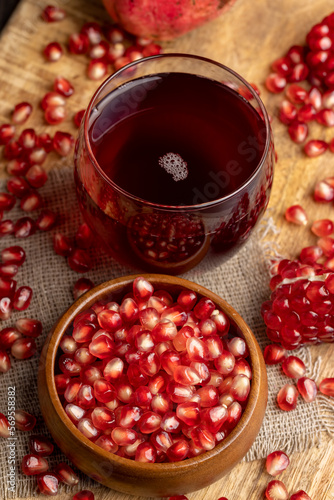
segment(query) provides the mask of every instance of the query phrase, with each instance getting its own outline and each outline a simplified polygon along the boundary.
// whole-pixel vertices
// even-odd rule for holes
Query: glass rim
[[[179,53],[168,53],[155,55],[143,58],[130,63],[118,70],[107,78],[98,88],[93,95],[86,110],[84,118],[84,139],[90,161],[105,181],[108,184],[120,194],[139,204],[149,206],[153,208],[165,211],[176,211],[193,210],[213,207],[233,197],[245,189],[254,179],[262,168],[268,156],[271,140],[271,129],[268,115],[264,104],[255,90],[245,79],[232,69],[220,63],[208,58],[191,54]],[[264,121],[266,134],[265,146],[260,160],[250,177],[235,190],[228,194],[219,198],[198,204],[186,205],[165,205],[149,201],[132,194],[119,186],[104,172],[95,157],[92,150],[88,132],[90,115],[96,100],[107,85],[130,68],[149,61],[163,59],[172,59],[174,58],[187,58],[208,63],[226,71],[231,74],[243,84],[252,95],[261,110]]]

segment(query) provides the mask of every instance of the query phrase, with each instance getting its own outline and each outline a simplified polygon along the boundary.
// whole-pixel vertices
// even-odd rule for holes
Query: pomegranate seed
[[[1,299],[0,300],[0,320],[6,320],[10,318],[12,311],[13,306],[12,305],[12,301],[9,297],[5,297]]]
[[[316,399],[317,391],[317,387],[314,381],[313,380],[306,377],[302,377],[298,379],[297,384],[297,388],[299,392],[303,398],[306,402],[312,402]]]
[[[274,61],[271,66],[272,70],[276,73],[277,73],[281,76],[285,76],[291,73],[292,68],[291,61],[287,58],[285,56]]]
[[[274,451],[267,456],[266,463],[266,469],[268,473],[269,474],[275,477],[277,476],[285,470],[289,466],[290,462],[289,458],[288,457],[284,452],[280,451]]]
[[[285,486],[281,481],[277,480],[272,480],[274,481],[269,482],[265,492],[266,498],[269,500],[288,500],[289,496],[287,490]]]
[[[306,79],[309,73],[309,69],[305,63],[300,63],[293,67],[293,68],[290,74],[287,78],[289,82],[300,82]]]
[[[58,374],[56,375],[55,376],[55,383],[56,389],[58,394],[61,395],[65,393],[66,389],[69,384],[71,380],[72,379],[68,376],[64,374]]]
[[[46,160],[47,154],[44,148],[34,148],[33,150],[29,152],[28,157],[30,163],[33,164],[41,165]]]
[[[334,111],[331,109],[326,109],[326,108],[321,110],[317,112],[316,118],[317,122],[324,126],[329,127],[333,127],[334,125]]]
[[[334,153],[334,138],[330,141],[329,146],[329,148],[332,153]]]
[[[87,490],[82,490],[73,496],[73,500],[94,500],[94,495],[91,491]]]
[[[21,318],[16,321],[15,326],[19,332],[26,336],[32,337],[36,338],[40,336],[42,332],[42,324],[39,320],[28,318]]]
[[[5,351],[0,350],[0,373],[7,373],[11,367],[11,364],[10,359],[8,355]],[[1,436],[1,432],[0,434]]]
[[[11,437],[10,436],[9,424],[7,419],[3,413],[0,413],[0,437],[7,438]]]
[[[328,396],[330,396],[334,397],[334,378],[325,378],[320,382],[319,387],[320,392]]]
[[[37,484],[39,489],[41,493],[46,495],[53,496],[57,495],[58,492],[59,480],[58,476],[56,474],[48,472],[44,472],[40,474],[39,474],[37,478]]]
[[[310,140],[305,144],[304,149],[305,154],[310,157],[316,157],[321,155],[325,153],[328,148],[328,144],[324,141],[320,140]]]
[[[90,59],[104,59],[107,55],[109,51],[109,46],[108,42],[104,41],[100,41],[94,44],[93,44],[89,51],[89,55]]]
[[[233,398],[238,401],[245,401],[248,397],[250,390],[250,383],[249,379],[246,375],[240,374],[241,375],[236,375],[233,379],[233,380],[232,384],[230,388],[230,392]]]
[[[11,355],[17,359],[27,359],[31,357],[35,354],[36,350],[36,345],[34,339],[28,338],[20,338],[15,341],[11,347]]]
[[[321,219],[323,220],[318,220],[313,223],[311,229],[311,230],[316,236],[323,237],[328,236],[334,232],[334,225],[332,221],[328,219]]]
[[[15,133],[15,128],[13,125],[9,124],[4,124],[0,126],[0,145],[4,145],[11,141],[14,137]]]
[[[154,43],[150,43],[144,47],[142,52],[143,56],[143,57],[147,57],[160,54],[162,51],[162,47],[159,45]]]
[[[75,33],[69,36],[69,51],[74,54],[78,55],[87,53],[89,46],[89,39],[87,35],[83,33]]]
[[[63,50],[61,46],[58,42],[51,42],[44,48],[43,53],[47,61],[51,62],[55,62],[59,60],[63,54]]]
[[[37,189],[43,187],[46,182],[48,178],[47,174],[45,170],[42,166],[36,164],[32,166],[31,166],[27,172],[26,174],[26,178],[29,183],[32,187]]]
[[[19,266],[21,266],[24,262],[26,258],[26,256],[25,252],[23,248],[19,246],[13,246],[5,248],[1,252],[1,259],[3,263],[8,264],[15,264]]]
[[[74,283],[73,294],[75,300],[79,298],[82,295],[94,287],[94,285],[92,281],[86,278],[81,278]]]
[[[46,22],[50,23],[51,22],[57,22],[63,20],[66,16],[66,12],[62,9],[56,6],[51,5],[47,5],[49,6],[45,7],[42,13],[42,19]]]
[[[272,344],[265,347],[264,354],[265,363],[268,365],[279,364],[282,362],[286,355],[286,351],[283,347],[276,344]]]
[[[70,466],[64,462],[60,462],[62,463],[57,464],[54,470],[55,473],[59,479],[59,480],[65,484],[72,486],[76,485],[79,481],[78,477]]]
[[[18,198],[22,198],[24,196],[29,192],[30,188],[29,184],[26,181],[23,176],[15,176],[8,179],[7,183],[7,187],[8,191]]]
[[[73,250],[73,246],[69,238],[60,233],[55,233],[53,237],[53,244],[54,250],[57,255],[66,256],[68,256],[72,254]]]
[[[137,438],[137,434],[133,429],[129,429],[121,427],[115,427],[112,431],[111,436],[114,442],[119,446],[126,446],[132,444],[134,444]]]
[[[27,455],[25,455],[22,460],[22,464],[21,465],[23,474],[28,475],[26,476],[37,475],[47,471],[49,467],[48,463],[45,458],[42,457],[37,455],[31,454]]]
[[[32,297],[33,293],[31,288],[27,286],[22,286],[16,290],[13,301],[13,308],[19,311],[21,311],[25,310],[29,307]]]
[[[293,494],[290,498],[290,500],[311,500],[311,498],[307,495],[305,491],[301,490],[299,490],[299,491]]]
[[[22,431],[30,431],[35,427],[36,423],[36,418],[32,415],[28,413],[23,410],[16,410],[15,413],[15,424],[16,428]]]
[[[115,61],[120,59],[124,56],[125,52],[125,47],[123,43],[122,42],[118,42],[113,44],[109,47],[107,58],[108,62],[113,63],[111,64],[115,63]]]
[[[315,110],[318,110],[322,108],[323,102],[323,97],[321,93],[318,88],[314,87],[309,91],[307,98],[305,102],[312,105]],[[325,107],[329,107],[331,106],[327,106]]]
[[[121,28],[117,26],[113,25],[110,25],[105,28],[105,36],[108,41],[112,43],[114,43],[121,42],[125,40],[125,34]]]
[[[166,453],[169,460],[173,462],[175,462],[183,460],[188,456],[189,450],[189,442],[184,439],[180,439],[175,442],[168,448]]]
[[[59,76],[55,79],[54,84],[54,91],[61,95],[65,97],[69,97],[74,93],[74,89],[72,85],[68,80],[61,76]]]
[[[76,233],[75,238],[76,244],[79,248],[86,249],[90,248],[93,244],[94,240],[94,236],[89,227],[86,223],[82,223],[79,227]]]
[[[85,113],[85,109],[78,111],[74,116],[73,121],[74,119],[74,124],[79,128]]]
[[[299,259],[302,263],[312,265],[323,255],[323,250],[319,247],[321,246],[309,246],[311,247],[307,247],[303,248],[300,254]]]
[[[66,156],[69,155],[74,145],[74,139],[72,135],[68,133],[64,132],[57,131],[53,139],[53,148],[58,154],[62,156]]]
[[[329,202],[334,200],[334,187],[332,186],[324,180],[319,182],[318,182],[315,187],[314,194],[314,200],[318,202]]]
[[[153,286],[146,279],[142,277],[139,277],[134,280],[133,285],[133,290],[134,298],[138,301],[148,301],[151,296],[153,295],[153,290],[154,292]]]
[[[98,438],[101,433],[101,431],[96,428],[93,423],[91,419],[85,417],[80,420],[77,425],[79,431],[87,438],[94,441]]]
[[[70,420],[77,425],[80,420],[85,416],[87,412],[85,410],[74,404],[67,404],[65,408],[65,411]]]
[[[41,435],[32,435],[31,437],[30,435],[29,447],[32,454],[38,455],[43,457],[51,455],[54,449],[54,447],[50,440],[46,437]]]
[[[72,270],[79,273],[84,273],[88,271],[92,268],[92,265],[91,260],[88,254],[85,250],[76,248],[72,252],[68,258],[68,263]]]
[[[37,138],[37,144],[36,142],[37,147],[42,148],[48,153],[52,151],[53,147],[52,139],[48,133],[41,133]]]
[[[52,107],[48,107],[45,112],[45,120],[51,125],[56,125],[61,123],[65,119],[66,115],[66,110],[64,106],[54,106]]]
[[[290,411],[296,408],[298,395],[298,392],[295,386],[290,384],[286,384],[286,385],[282,387],[278,393],[277,398],[277,402],[279,407],[284,411]]]
[[[10,175],[17,176],[15,175],[21,176],[25,175],[28,169],[29,169],[29,165],[27,162],[20,160],[16,159],[12,159],[12,160],[8,162],[6,169],[7,169],[7,173]]]
[[[302,87],[301,86],[294,83],[287,88],[286,94],[287,97],[292,103],[297,104],[303,103],[307,100],[308,96],[308,92]]]
[[[316,117],[316,111],[314,107],[310,104],[305,104],[305,105],[301,107],[298,111],[298,121],[303,122],[309,122],[315,119]]]
[[[297,143],[299,144],[305,141],[308,135],[308,127],[306,123],[302,123],[297,121],[293,121],[290,125],[288,129],[288,132],[292,141]]]
[[[108,69],[107,64],[104,60],[97,59],[94,59],[90,61],[90,62],[87,69],[87,75],[89,79],[94,80],[99,80],[105,77],[107,73]]]
[[[57,221],[57,215],[53,212],[51,210],[45,209],[40,214],[37,220],[36,221],[36,225],[39,230],[44,231],[48,231],[54,227],[56,225]]]
[[[37,137],[35,132],[34,129],[26,129],[21,132],[21,133],[18,140],[19,143],[25,150],[29,150],[34,148],[36,144],[36,141]]]
[[[279,112],[279,118],[282,123],[287,124],[291,124],[297,117],[297,110],[295,106],[290,101],[284,100],[283,100],[280,105]]]
[[[0,277],[5,278],[12,278],[17,274],[19,267],[15,264],[0,264]]]
[[[98,23],[94,22],[87,22],[89,23],[85,23],[81,29],[81,33],[85,34],[88,37],[89,41],[92,45],[97,44],[101,41],[102,35],[102,31],[101,27]]]
[[[20,158],[23,153],[23,149],[21,145],[16,140],[12,140],[6,144],[4,150],[4,154],[5,158],[10,159],[8,160]]]
[[[330,237],[321,237],[317,242],[319,246],[322,250],[325,256],[330,257],[334,256],[334,239]]]
[[[15,197],[11,194],[5,193],[0,193],[0,210],[3,211],[10,211],[15,205],[16,201]]]
[[[229,375],[232,371],[234,369],[235,363],[235,358],[233,354],[228,351],[224,350],[222,354],[219,358],[214,359],[214,364],[218,372],[225,376]]]
[[[21,102],[15,106],[14,110],[12,114],[12,122],[15,124],[21,124],[25,123],[31,114],[33,109],[32,107],[29,103],[25,102]]]
[[[41,108],[45,111],[49,108],[54,107],[65,106],[66,104],[66,99],[61,95],[57,92],[50,92],[46,93],[41,101]]]
[[[20,204],[20,208],[24,211],[26,212],[30,212],[36,210],[41,207],[41,206],[43,202],[41,197],[38,192],[34,190],[30,190],[21,200]]]
[[[306,225],[308,221],[308,218],[306,213],[304,209],[299,205],[293,205],[288,208],[285,213],[285,217],[288,222],[291,222],[298,225]]]
[[[194,314],[198,319],[203,320],[208,319],[211,315],[215,309],[215,305],[214,304],[210,299],[202,297],[199,301],[194,308]]]
[[[11,299],[13,299],[15,293],[16,287],[16,281],[11,279],[0,278],[0,298],[8,297]]]

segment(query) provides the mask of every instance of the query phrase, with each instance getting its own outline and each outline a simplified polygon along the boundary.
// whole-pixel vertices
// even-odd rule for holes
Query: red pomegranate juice
[[[243,235],[252,228],[268,200],[272,171],[254,186],[240,194],[242,187],[258,167],[264,152],[266,137],[265,123],[250,103],[228,86],[207,78],[183,73],[162,73],[135,79],[121,86],[105,97],[91,112],[88,134],[92,152],[103,173],[111,182],[105,181],[107,185],[95,190],[91,183],[103,181],[87,173],[88,166],[78,165],[78,150],[76,180],[80,205],[88,222],[102,238],[110,251],[136,265],[178,273],[197,264],[211,247],[217,253],[225,253],[242,242]],[[210,203],[239,191],[235,198],[221,206],[217,203],[205,212],[198,213],[194,205]]]

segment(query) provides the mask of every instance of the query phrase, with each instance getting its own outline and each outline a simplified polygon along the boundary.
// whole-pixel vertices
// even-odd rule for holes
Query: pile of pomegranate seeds
[[[157,55],[162,52],[162,47],[151,40],[141,37],[134,37],[126,32],[117,25],[110,25],[102,26],[96,22],[88,22],[83,25],[80,32],[71,34],[68,41],[68,51],[74,55],[86,55],[89,60],[87,68],[87,75],[90,80],[99,80],[105,78],[110,71],[116,71],[130,63],[148,56]],[[59,60],[63,53],[63,48],[57,41],[52,41],[44,48],[43,53],[48,62],[55,62]],[[65,12],[60,8],[48,6],[43,12],[42,17],[47,22],[61,21],[65,16]],[[49,117],[45,118],[49,121]]]
[[[89,309],[78,314],[68,332],[61,341],[60,348],[63,352],[59,359],[59,373],[55,375],[55,383],[67,414],[72,421],[85,436],[103,448],[120,456],[144,462],[180,461],[212,449],[228,435],[238,422],[246,405],[250,390],[251,368],[247,361],[248,349],[244,339],[232,335],[229,319],[209,298],[199,298],[193,291],[183,290],[175,300],[168,292],[154,289],[148,281],[139,276],[133,283],[133,292],[125,296],[120,304],[106,300],[97,302]]]
[[[333,152],[334,148],[334,139],[328,143],[320,139],[306,141],[309,131],[308,123],[315,121],[327,128],[334,126],[334,41],[334,12],[326,17],[318,24],[314,25],[307,35],[305,46],[292,46],[284,56],[273,62],[272,67],[273,72],[267,78],[265,83],[268,90],[273,93],[282,93],[286,88],[286,98],[281,103],[279,110],[279,118],[288,128],[289,135],[293,141],[300,144],[304,143],[304,153],[310,157],[317,157],[329,149]],[[298,84],[303,81],[308,81],[307,89]]]

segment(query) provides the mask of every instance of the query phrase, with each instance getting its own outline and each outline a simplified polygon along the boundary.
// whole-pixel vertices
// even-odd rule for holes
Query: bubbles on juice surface
[[[159,164],[167,173],[172,175],[173,180],[177,182],[178,181],[187,179],[188,173],[187,162],[184,161],[180,155],[175,153],[169,152],[159,158]]]

